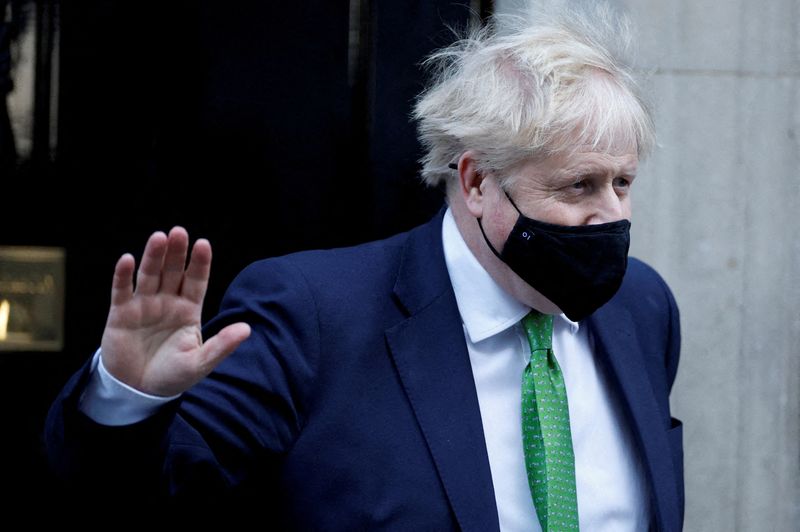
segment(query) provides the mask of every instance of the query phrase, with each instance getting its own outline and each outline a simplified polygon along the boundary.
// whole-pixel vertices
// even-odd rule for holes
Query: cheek
[[[557,202],[553,202],[545,206],[542,206],[532,217],[536,220],[557,225],[570,226],[582,225],[587,215],[587,209],[578,204],[568,204]]]
[[[493,209],[484,221],[485,227],[483,228],[487,231],[487,235],[491,238],[493,243],[502,244],[507,238],[516,223],[518,217],[518,213],[512,209]]]
[[[541,207],[538,211],[538,217],[532,215],[533,219],[554,224],[568,226],[577,226],[595,223],[600,223],[616,221],[622,219],[631,219],[631,205],[629,196],[619,198],[615,197],[605,199],[596,197],[572,203],[554,201]]]

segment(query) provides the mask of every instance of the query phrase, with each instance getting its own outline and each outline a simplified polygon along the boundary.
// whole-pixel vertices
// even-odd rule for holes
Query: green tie
[[[560,368],[552,350],[553,317],[532,310],[522,321],[530,344],[531,358],[523,373],[522,386],[522,422],[523,442],[528,481],[539,521],[544,532],[571,530],[578,530],[578,519],[574,461],[570,429],[566,389]]]

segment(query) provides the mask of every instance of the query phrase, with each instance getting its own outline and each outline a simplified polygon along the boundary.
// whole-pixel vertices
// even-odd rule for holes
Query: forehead
[[[605,176],[635,175],[638,167],[638,154],[634,146],[620,147],[598,150],[593,146],[575,146],[571,149],[542,157],[525,160],[511,173],[516,179],[525,180],[533,180],[539,182],[548,181],[573,180],[586,177]]]

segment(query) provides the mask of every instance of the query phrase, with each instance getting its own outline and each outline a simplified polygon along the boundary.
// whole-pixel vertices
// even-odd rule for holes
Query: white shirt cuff
[[[118,380],[107,371],[103,364],[100,349],[97,350],[91,363],[91,372],[90,379],[79,401],[78,409],[97,423],[110,426],[119,426],[133,424],[153,416],[163,405],[181,396],[177,395],[169,397],[154,396],[139,391]]]

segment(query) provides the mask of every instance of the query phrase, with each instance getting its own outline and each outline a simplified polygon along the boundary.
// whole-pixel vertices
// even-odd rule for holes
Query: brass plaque
[[[0,246],[0,351],[61,351],[63,344],[64,284],[65,280],[64,267],[65,253],[63,248],[38,247],[18,247]]]

